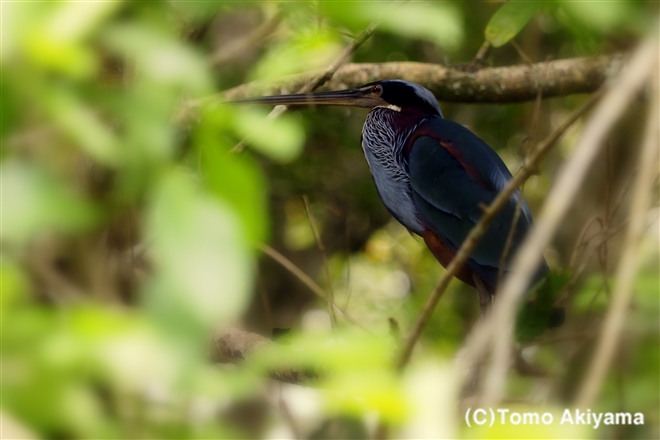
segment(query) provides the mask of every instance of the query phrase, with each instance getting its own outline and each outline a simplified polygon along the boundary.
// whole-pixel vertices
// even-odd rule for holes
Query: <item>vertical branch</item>
[[[622,331],[625,315],[632,297],[634,279],[639,263],[638,250],[645,228],[646,214],[650,205],[652,189],[657,171],[658,149],[658,135],[660,115],[658,97],[657,76],[651,83],[653,84],[649,108],[646,131],[639,159],[639,172],[637,176],[630,209],[631,219],[629,224],[625,243],[618,268],[614,289],[614,296],[610,305],[597,346],[595,354],[592,359],[586,378],[578,394],[576,402],[578,407],[587,407],[592,405],[597,396],[610,364]]]
[[[611,147],[608,142],[605,149],[606,176],[605,195],[605,212],[603,222],[603,235],[607,235],[611,227],[612,214],[611,211],[611,182],[612,178],[611,161]],[[609,256],[609,240],[604,240],[598,248],[598,258],[601,269],[604,289],[608,299],[610,298],[610,290],[609,280],[610,268],[608,256]]]
[[[606,94],[585,127],[573,154],[562,170],[555,185],[549,194],[538,221],[514,259],[512,273],[505,281],[489,318],[475,329],[475,333],[482,332],[486,335],[470,346],[464,361],[474,360],[486,347],[490,340],[493,344],[493,361],[485,380],[483,394],[483,404],[492,404],[500,400],[502,395],[510,357],[510,348],[516,309],[538,265],[543,250],[554,234],[567,211],[573,201],[590,165],[600,149],[607,132],[625,110],[628,104],[645,82],[658,61],[658,42],[651,38],[642,42],[619,75],[609,84]]]
[[[332,280],[330,274],[327,254],[319,233],[316,227],[315,221],[310,209],[309,202],[306,196],[302,197],[309,223],[318,248],[321,254],[327,285],[326,297],[328,305],[328,310],[330,315],[332,327],[336,329],[337,321],[334,309],[334,293],[332,287]]]
[[[257,280],[257,288],[259,292],[262,304],[264,311],[266,323],[269,329],[275,329],[275,322],[270,301],[267,290],[261,275],[258,275]]]

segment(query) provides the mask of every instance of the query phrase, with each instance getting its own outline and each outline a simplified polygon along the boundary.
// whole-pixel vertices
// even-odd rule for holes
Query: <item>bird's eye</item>
[[[383,89],[381,85],[374,85],[371,91],[373,95],[380,96],[382,95]]]

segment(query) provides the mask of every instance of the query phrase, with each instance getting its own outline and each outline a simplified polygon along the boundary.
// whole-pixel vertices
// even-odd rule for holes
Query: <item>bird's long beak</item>
[[[231,103],[251,103],[273,105],[325,105],[348,106],[372,108],[386,103],[381,98],[371,93],[370,88],[357,88],[352,89],[337,91],[315,93],[272,96],[259,97],[228,101]]]

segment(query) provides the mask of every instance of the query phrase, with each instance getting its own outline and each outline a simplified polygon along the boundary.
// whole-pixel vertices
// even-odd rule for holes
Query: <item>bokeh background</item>
[[[266,119],[267,109],[221,105],[222,91],[253,81],[266,83],[284,76],[327,67],[364,28],[377,19],[382,23],[351,59],[354,63],[412,61],[441,64],[472,63],[502,2],[465,2],[289,2],[52,2],[2,2],[0,156],[1,216],[2,421],[5,438],[369,438],[380,424],[390,438],[658,438],[660,413],[659,242],[657,180],[635,281],[635,294],[615,357],[593,411],[644,412],[644,426],[502,426],[479,432],[464,426],[458,386],[461,376],[452,362],[480,314],[475,290],[454,280],[440,303],[404,376],[394,374],[392,364],[400,333],[406,333],[443,271],[424,245],[393,220],[379,201],[358,142],[367,110],[340,108],[296,109],[273,120]],[[536,371],[509,373],[505,406],[526,411],[560,411],[570,407],[592,354],[612,293],[613,276],[625,234],[631,190],[651,90],[643,89],[610,132],[607,142],[545,256],[551,267],[571,274],[565,294],[566,324],[526,343],[523,355]],[[489,51],[483,66],[502,66],[628,52],[648,34],[657,38],[657,2],[528,2],[529,12],[499,16],[513,39]],[[497,151],[513,172],[522,165],[525,154],[589,98],[585,94],[511,104],[440,103],[446,117],[469,127]],[[309,387],[271,382],[263,365],[217,366],[206,356],[212,327],[228,323],[269,337],[274,329],[291,329],[281,343],[300,347],[301,363],[312,358],[328,369],[328,379]],[[576,122],[523,189],[533,212],[538,212],[558,170],[573,151],[585,121]],[[360,325],[339,317],[335,330],[325,302],[280,263],[283,257],[308,276]],[[247,136],[243,153],[229,152]]]

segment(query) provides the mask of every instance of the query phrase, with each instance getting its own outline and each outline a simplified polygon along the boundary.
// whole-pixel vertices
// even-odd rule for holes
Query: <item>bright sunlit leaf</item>
[[[38,4],[25,2],[3,2],[2,7],[2,14],[0,14],[0,25],[2,29],[2,39],[0,39],[0,61],[3,63],[14,56],[18,50],[22,41],[21,37],[26,33],[26,28],[33,18],[33,13]]]
[[[267,118],[267,112],[261,109],[236,109],[235,123],[236,129],[240,136],[247,138],[248,144],[261,153],[280,162],[288,162],[293,160],[301,153],[304,140],[304,131],[300,120],[296,115],[286,114],[274,119]]]
[[[29,25],[31,29],[24,39],[25,49],[31,60],[35,64],[77,77],[87,77],[96,69],[96,57],[90,48],[83,43],[83,39],[93,32],[99,24],[113,14],[117,9],[121,2],[115,1],[103,1],[101,2],[58,2],[48,13],[44,14],[36,22]]]
[[[257,64],[254,69],[251,78],[258,80],[265,80],[308,71],[326,66],[341,52],[342,47],[335,32],[314,30],[300,33],[282,40],[275,44]]]
[[[560,409],[544,406],[538,406],[515,404],[508,404],[493,409],[495,416],[492,425],[488,419],[488,422],[480,425],[472,421],[470,427],[464,426],[463,434],[465,438],[476,438],[488,440],[515,439],[582,439],[599,438],[598,432],[588,424],[582,423],[576,423],[575,409],[570,407]],[[566,410],[570,412],[572,418],[570,423],[567,418],[561,423]],[[544,414],[547,423],[543,422],[541,418]],[[478,416],[476,420],[484,420]],[[537,415],[539,421],[535,423]]]
[[[499,47],[507,43],[519,33],[531,19],[539,8],[539,3],[535,2],[517,1],[509,1],[500,7],[491,18],[484,31],[486,40],[491,43],[493,47]]]
[[[463,19],[460,9],[451,3],[443,2],[413,2],[394,4],[390,4],[379,2],[356,2],[352,3],[338,2],[325,2],[322,9],[335,20],[351,25],[356,28],[362,28],[373,22],[380,22],[378,30],[390,32],[403,37],[423,39],[436,44],[446,50],[456,50],[461,44],[463,40]]]
[[[240,218],[250,243],[260,243],[266,240],[268,229],[268,220],[266,183],[263,175],[251,155],[228,154],[229,144],[226,137],[222,135],[222,130],[227,128],[218,125],[225,123],[229,115],[223,111],[217,111],[213,112],[205,110],[202,121],[194,139],[195,144],[198,150],[196,160],[200,167],[204,183],[212,194],[229,203]]]
[[[327,405],[330,411],[359,417],[364,414],[376,410],[385,423],[400,424],[410,416],[410,408],[407,404],[402,387],[393,372],[384,370],[378,371],[344,371],[323,382],[322,386],[335,392],[327,396]]]
[[[4,318],[7,313],[11,313],[12,309],[21,301],[28,291],[28,280],[25,273],[16,262],[6,257],[0,256],[0,284],[2,291],[2,295],[0,295],[0,318]]]
[[[401,432],[396,434],[396,438],[457,438],[457,424],[455,415],[458,410],[456,402],[459,394],[458,384],[460,380],[456,371],[440,359],[431,358],[420,364],[412,365],[405,375],[404,384],[406,399],[409,403],[410,408],[409,412],[410,416],[407,420]]]
[[[209,93],[212,89],[212,80],[203,56],[192,48],[179,41],[164,31],[144,24],[128,23],[112,26],[103,33],[103,41],[114,50],[121,54],[130,58],[136,64],[137,72],[145,74],[153,80],[162,83],[178,86],[195,95]]]
[[[63,42],[69,42],[81,39],[87,36],[98,27],[100,23],[116,11],[122,2],[120,1],[107,0],[102,2],[65,2],[57,3],[57,6],[48,17],[43,29],[44,33],[52,39]]]

